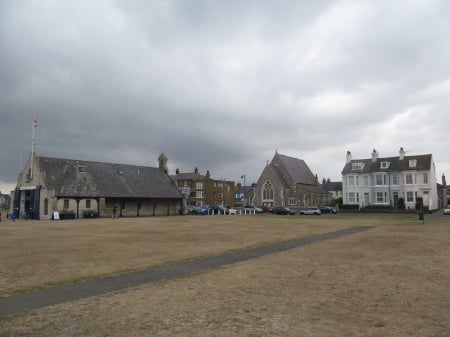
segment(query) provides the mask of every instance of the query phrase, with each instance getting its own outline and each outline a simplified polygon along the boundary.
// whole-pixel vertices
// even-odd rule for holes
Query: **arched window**
[[[274,193],[273,191],[273,187],[270,181],[266,181],[263,186],[262,195],[263,202],[264,201],[269,200],[273,200]]]
[[[44,201],[44,215],[48,215],[48,200],[47,197]]]

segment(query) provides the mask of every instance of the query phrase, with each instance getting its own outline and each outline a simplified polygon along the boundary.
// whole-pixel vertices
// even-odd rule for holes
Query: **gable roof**
[[[432,165],[432,154],[424,154],[426,155],[409,156],[405,156],[402,160],[398,157],[391,157],[379,158],[374,161],[371,159],[358,159],[352,160],[345,165],[342,171],[342,174],[351,173],[361,173],[386,172],[395,172],[412,170],[417,171],[426,170],[430,170]],[[363,168],[356,170],[352,168],[353,163],[363,163]],[[410,160],[416,160],[416,167],[410,167],[409,164]],[[381,162],[389,162],[389,166],[385,168],[381,168]]]
[[[276,154],[281,162],[284,166],[295,184],[316,185],[316,179],[314,175],[307,165],[304,160],[283,155],[280,154]]]
[[[279,184],[286,188],[289,188],[289,184],[288,183],[281,173],[279,168],[278,165],[272,164],[267,166],[266,166],[265,170],[267,170],[278,180]]]
[[[36,157],[40,171],[46,186],[49,189],[55,190],[55,195],[59,197],[116,197],[151,198],[171,198],[178,199],[183,197],[171,178],[163,171],[158,168],[141,166],[98,162],[57,158],[43,157]]]

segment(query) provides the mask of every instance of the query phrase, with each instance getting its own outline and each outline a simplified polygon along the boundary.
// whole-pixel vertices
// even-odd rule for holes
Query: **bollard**
[[[420,221],[421,219],[424,225],[424,212],[419,212],[418,215]]]

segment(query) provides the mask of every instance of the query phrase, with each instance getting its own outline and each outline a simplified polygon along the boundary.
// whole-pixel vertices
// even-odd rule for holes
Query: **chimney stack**
[[[373,162],[377,161],[378,157],[378,152],[374,149],[373,148],[372,157],[372,162]]]
[[[405,156],[405,152],[403,148],[404,147],[401,147],[399,153],[399,159],[402,160],[403,160]]]
[[[350,163],[352,159],[352,155],[350,151],[347,151],[346,158],[346,163]]]

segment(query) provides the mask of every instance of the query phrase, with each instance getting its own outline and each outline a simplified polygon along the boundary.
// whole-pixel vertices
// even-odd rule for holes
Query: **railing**
[[[230,212],[227,214],[226,213],[224,214],[219,212],[219,214],[215,214],[213,210],[209,210],[208,213],[208,215],[255,215],[256,214],[256,210],[254,209],[243,208],[241,209],[236,209],[235,208],[236,212]]]

